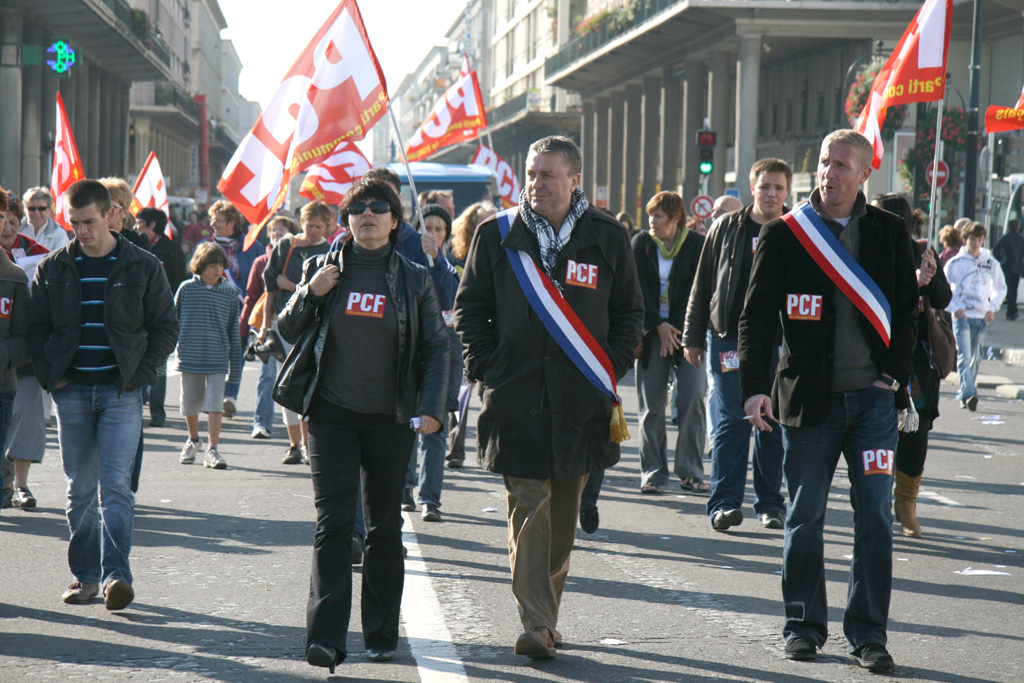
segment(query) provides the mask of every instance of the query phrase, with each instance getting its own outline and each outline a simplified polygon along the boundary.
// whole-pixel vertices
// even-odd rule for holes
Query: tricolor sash
[[[891,309],[886,297],[871,277],[840,242],[808,202],[804,201],[782,218],[814,260],[836,286],[848,297],[874,328],[888,348],[891,334]]]
[[[621,408],[622,399],[616,394],[616,379],[610,359],[551,280],[526,252],[505,247],[506,251],[517,280],[530,305],[547,330],[573,363],[594,386],[612,400],[615,407],[612,419],[612,441],[616,442],[629,438],[628,433],[622,438],[615,438],[615,426],[621,419],[621,427],[625,432],[625,423]],[[513,207],[497,214],[497,220],[502,241],[506,238],[518,211],[518,207]]]

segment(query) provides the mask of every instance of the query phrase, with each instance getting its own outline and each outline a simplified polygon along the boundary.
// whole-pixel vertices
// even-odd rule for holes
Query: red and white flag
[[[487,146],[479,145],[471,163],[484,166],[495,172],[499,197],[503,210],[519,205],[520,185],[516,175],[508,163]]]
[[[372,166],[355,143],[347,143],[338,147],[332,156],[309,169],[298,194],[308,199],[322,201],[335,205],[340,204],[349,188]]]
[[[986,109],[985,126],[986,134],[1020,129],[1024,128],[1024,89],[1014,109],[1008,107],[990,106]]]
[[[53,163],[51,174],[51,191],[54,201],[54,220],[67,230],[72,230],[66,214],[64,195],[69,186],[85,177],[84,171],[73,133],[68,120],[61,94],[58,92],[56,98],[56,121]]]
[[[881,129],[888,106],[922,102],[937,101],[944,96],[947,61],[951,29],[953,0],[926,0],[905,32],[888,60],[876,76],[867,102],[856,122],[854,128],[871,140],[874,150],[873,167],[878,170],[884,151],[881,136]]]
[[[487,127],[487,119],[475,70],[459,79],[435,105],[432,111],[410,140],[406,151],[409,162],[425,159],[441,148],[476,138],[480,130]]]
[[[464,77],[469,75],[471,71],[468,57],[468,53],[464,55],[464,60],[460,70],[460,78]]]
[[[168,194],[163,173],[155,152],[151,151],[133,188],[133,200],[129,211],[135,216],[142,208],[158,208],[170,217]]]
[[[363,139],[387,110],[388,98],[385,78],[369,41],[355,0],[343,0],[305,48],[282,81],[276,94],[251,131],[245,136],[225,170],[217,187],[252,224],[244,242],[247,249],[264,224],[284,200],[290,180],[301,171],[330,157],[339,145]]]

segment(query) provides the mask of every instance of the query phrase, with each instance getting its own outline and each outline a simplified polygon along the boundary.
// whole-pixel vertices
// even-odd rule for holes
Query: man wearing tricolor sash
[[[620,459],[618,442],[626,436],[616,383],[632,366],[643,320],[643,304],[626,230],[611,218],[589,207],[580,186],[580,149],[568,138],[547,137],[532,144],[526,163],[527,181],[518,205],[480,226],[473,240],[455,303],[455,327],[462,340],[468,378],[484,383],[483,404],[478,423],[479,457],[483,468],[503,475],[507,493],[512,588],[524,630],[515,644],[515,653],[533,658],[551,658],[563,641],[557,629],[558,610],[567,575],[583,488],[590,474],[597,476]]]
[[[853,560],[844,627],[848,650],[864,668],[878,671],[894,667],[886,646],[892,571],[892,468],[897,439],[897,411],[908,407],[907,383],[911,375],[917,316],[918,293],[910,238],[902,219],[867,204],[860,187],[871,173],[872,147],[868,140],[854,131],[840,130],[825,137],[818,161],[818,186],[809,200],[761,228],[740,323],[738,345],[744,411],[758,429],[782,428],[784,471],[790,501],[785,522],[782,584],[787,658],[811,661],[828,638],[823,528],[830,486],[841,453],[846,459],[855,519]],[[774,329],[781,318],[784,344],[775,377],[769,375]]]

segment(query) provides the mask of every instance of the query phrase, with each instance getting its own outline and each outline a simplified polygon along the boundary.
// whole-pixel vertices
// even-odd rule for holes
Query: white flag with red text
[[[487,146],[479,145],[471,163],[485,166],[495,173],[499,197],[503,210],[519,205],[520,185],[516,175],[508,163]]]
[[[343,0],[305,48],[282,81],[273,99],[252,129],[244,138],[225,170],[217,187],[253,225],[246,237],[245,248],[250,245],[267,219],[271,217],[283,201],[290,181],[299,172],[330,157],[340,144],[363,139],[387,110],[388,98],[385,78],[369,41],[355,0]]]
[[[158,208],[170,217],[168,194],[163,173],[155,152],[151,151],[133,188],[133,200],[129,211],[135,216],[142,208]]]
[[[61,94],[58,92],[56,96],[56,122],[51,180],[51,193],[54,200],[54,220],[68,231],[72,229],[67,217],[64,199],[64,195],[69,186],[85,177],[84,169],[78,151],[74,136],[69,123]]]
[[[335,205],[340,204],[349,188],[367,171],[371,168],[370,162],[355,143],[347,143],[338,147],[332,156],[309,169],[298,194],[308,199],[322,201]]]
[[[926,0],[901,38],[889,59],[875,77],[868,100],[854,126],[855,130],[865,135],[872,143],[874,150],[873,167],[879,169],[884,150],[880,132],[888,106],[940,100],[944,94],[952,15],[952,0]]]
[[[432,111],[410,140],[406,152],[409,161],[423,160],[441,148],[476,138],[480,130],[487,127],[487,119],[475,70],[459,79],[435,105]]]

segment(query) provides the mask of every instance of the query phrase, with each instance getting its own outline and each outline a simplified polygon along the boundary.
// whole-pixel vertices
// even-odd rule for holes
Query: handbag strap
[[[287,268],[290,261],[290,258],[294,249],[294,243],[295,237],[294,234],[290,240],[290,244],[289,249],[284,265],[281,272],[287,276]]]

